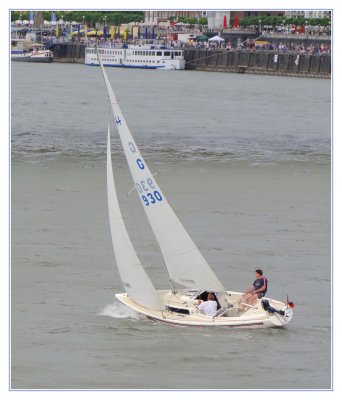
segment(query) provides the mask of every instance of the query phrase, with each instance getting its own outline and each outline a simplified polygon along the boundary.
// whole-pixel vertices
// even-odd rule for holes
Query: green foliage
[[[83,22],[83,16],[84,20],[88,25],[93,26],[97,23],[103,23],[105,15],[107,24],[112,24],[117,25],[125,23],[134,22],[140,22],[144,20],[144,11],[62,11],[60,10],[55,12],[57,19],[63,18],[64,21],[75,21],[81,23]],[[11,22],[19,19],[21,14],[21,20],[28,19],[29,12],[25,12],[11,11]],[[43,16],[44,20],[51,20],[52,11],[43,11]]]
[[[183,16],[177,16],[179,17],[174,17],[173,20],[176,20],[185,24],[195,25],[198,24],[203,25],[207,25],[207,19],[205,18],[191,18]]]
[[[28,20],[29,16],[29,12],[24,12],[12,11],[11,14],[11,22],[15,21],[20,19],[20,15],[21,16],[21,20]]]
[[[254,16],[252,17],[247,17],[239,21],[239,25],[244,26],[258,26],[260,20],[262,25],[271,25],[275,26],[290,25],[297,25],[320,26],[328,26],[331,21],[330,18],[310,18],[306,19],[302,17],[296,17],[274,16]],[[230,22],[233,23],[233,21]]]
[[[208,21],[207,18],[199,18],[198,22],[200,26],[201,25],[208,25]]]

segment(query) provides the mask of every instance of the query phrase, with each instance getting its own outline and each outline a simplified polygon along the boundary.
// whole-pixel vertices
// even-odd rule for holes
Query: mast
[[[138,303],[146,308],[159,310],[163,309],[161,299],[144,269],[135,251],[125,226],[119,204],[115,187],[111,155],[110,130],[110,124],[108,120],[107,155],[107,189],[109,217],[112,241],[116,261],[120,276],[126,291],[131,298]]]
[[[102,63],[100,55],[98,55],[100,64],[106,85],[114,118],[120,137],[127,161],[137,192],[154,234],[161,250],[171,281],[175,282],[189,288],[193,288],[201,290],[220,291],[224,291],[224,287],[218,279],[198,249],[169,204],[164,194],[154,178],[137,145],[128,127],[117,101]]]

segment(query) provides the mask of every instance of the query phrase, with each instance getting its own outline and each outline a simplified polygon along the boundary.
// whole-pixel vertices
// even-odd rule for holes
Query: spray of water
[[[107,305],[100,311],[98,315],[103,316],[108,316],[114,318],[121,318],[140,319],[140,317],[138,313],[124,305],[120,303],[114,302],[114,303]]]

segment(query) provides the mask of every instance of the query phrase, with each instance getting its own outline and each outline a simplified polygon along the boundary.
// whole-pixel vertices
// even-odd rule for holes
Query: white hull
[[[226,295],[232,307],[228,309],[224,316],[220,316],[212,317],[201,314],[199,310],[195,307],[195,301],[184,293],[180,293],[174,294],[170,291],[158,291],[166,307],[180,308],[189,310],[189,314],[185,314],[167,310],[160,311],[146,308],[133,301],[126,293],[116,294],[117,299],[137,312],[152,320],[177,326],[208,327],[219,326],[237,328],[267,328],[284,326],[289,323],[292,318],[293,314],[291,309],[286,307],[285,303],[267,298],[272,306],[278,309],[285,310],[287,316],[283,316],[277,313],[271,314],[263,309],[259,299],[254,307],[250,307],[245,311],[239,311],[238,307],[236,302],[240,299],[243,293],[233,292],[226,292]]]
[[[13,61],[26,62],[41,62],[48,63],[53,62],[53,53],[49,50],[36,50],[38,51],[22,52],[13,52],[11,55],[11,60]]]

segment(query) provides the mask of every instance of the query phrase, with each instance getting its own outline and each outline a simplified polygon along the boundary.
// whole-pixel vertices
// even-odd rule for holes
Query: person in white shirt
[[[196,307],[200,310],[206,315],[211,316],[215,316],[217,312],[217,303],[213,294],[211,293],[209,293],[207,299],[207,301],[199,300],[199,305]]]

